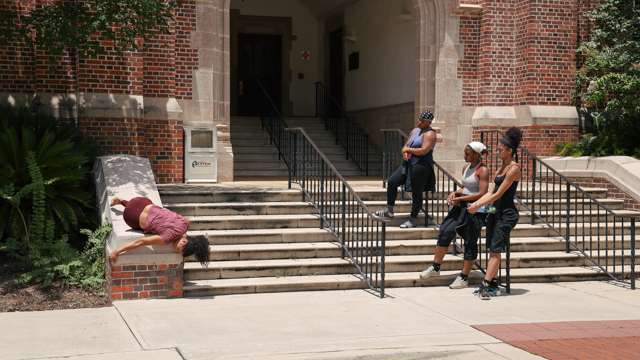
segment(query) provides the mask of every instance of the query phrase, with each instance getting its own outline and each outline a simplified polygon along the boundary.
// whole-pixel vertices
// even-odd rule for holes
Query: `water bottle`
[[[476,211],[479,213],[495,213],[496,209],[494,206],[490,205],[486,205],[481,207]]]

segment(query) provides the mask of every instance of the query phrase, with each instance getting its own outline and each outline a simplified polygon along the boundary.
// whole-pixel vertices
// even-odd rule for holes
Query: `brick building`
[[[570,103],[570,94],[574,86],[575,48],[586,27],[578,15],[583,2],[571,0],[184,0],[175,15],[175,31],[152,41],[147,50],[129,52],[121,59],[111,51],[94,58],[78,58],[72,48],[59,57],[58,73],[50,74],[46,52],[16,44],[0,49],[0,103],[24,107],[36,97],[57,117],[75,120],[83,131],[99,140],[107,153],[127,153],[150,158],[158,183],[183,182],[183,125],[218,125],[218,181],[233,181],[234,156],[230,128],[232,117],[251,116],[249,80],[260,72],[284,117],[315,117],[315,82],[323,82],[374,141],[380,141],[379,128],[412,129],[417,113],[427,108],[436,112],[435,126],[441,127],[444,140],[436,154],[437,161],[458,174],[461,148],[480,130],[517,125],[525,130],[524,145],[539,155],[550,155],[554,141],[577,139],[578,115]],[[35,7],[36,0],[2,0],[3,7],[26,10]]]

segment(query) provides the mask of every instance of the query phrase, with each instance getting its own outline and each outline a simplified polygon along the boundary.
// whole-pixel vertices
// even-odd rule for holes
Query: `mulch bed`
[[[27,285],[17,284],[12,280],[18,278],[20,274],[24,272],[22,266],[9,259],[0,255],[0,312],[31,311],[36,311],[85,308],[93,308],[110,306],[107,292],[104,288],[98,289],[91,289],[74,286],[68,286],[59,281],[52,284],[51,286],[45,287],[40,284],[31,284]]]

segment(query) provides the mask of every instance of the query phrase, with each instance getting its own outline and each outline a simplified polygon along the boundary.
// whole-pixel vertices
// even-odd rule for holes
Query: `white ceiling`
[[[359,0],[297,0],[309,9],[313,14],[317,18],[322,18],[355,2]]]

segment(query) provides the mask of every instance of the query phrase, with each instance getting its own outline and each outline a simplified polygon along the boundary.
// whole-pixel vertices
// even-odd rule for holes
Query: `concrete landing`
[[[352,360],[485,359],[540,359],[535,356],[474,328],[479,325],[640,319],[640,291],[632,291],[617,284],[605,282],[581,282],[546,284],[513,284],[512,294],[483,301],[471,294],[473,289],[451,290],[446,287],[387,289],[388,296],[383,299],[363,290],[235,295],[165,300],[145,300],[115,303],[111,308],[0,314],[1,359],[22,359],[59,358],[84,360],[121,359],[338,359]]]

